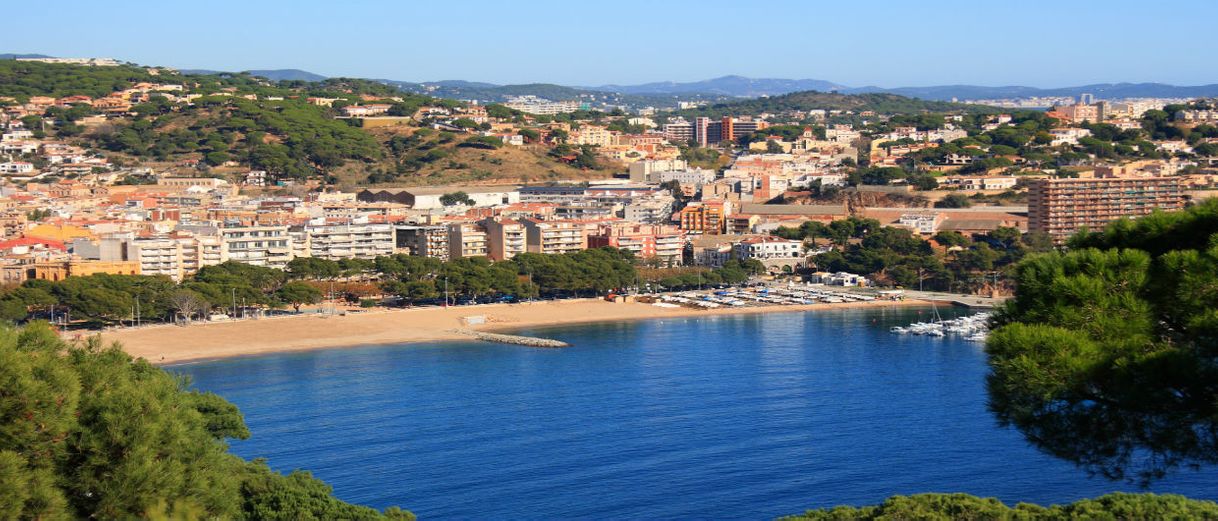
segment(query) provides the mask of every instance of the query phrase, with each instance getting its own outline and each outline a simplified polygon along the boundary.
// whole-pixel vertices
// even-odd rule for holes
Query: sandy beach
[[[730,308],[707,310],[678,307],[670,308],[641,303],[613,303],[597,299],[581,299],[510,304],[372,311],[335,316],[304,315],[231,322],[197,323],[187,326],[162,325],[108,331],[100,334],[105,342],[119,342],[129,354],[162,364],[284,352],[381,344],[460,340],[470,340],[469,336],[451,331],[460,328],[497,331],[526,327],[561,325],[593,322],[736,314],[797,312],[832,309],[926,305],[918,300]],[[476,323],[481,316],[483,324],[469,324],[471,316]]]

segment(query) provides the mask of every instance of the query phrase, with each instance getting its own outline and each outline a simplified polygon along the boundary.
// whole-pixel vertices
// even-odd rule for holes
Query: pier
[[[553,339],[504,334],[490,333],[467,329],[456,329],[452,332],[470,336],[479,340],[490,342],[534,347],[553,348],[557,348],[570,347],[569,343]]]

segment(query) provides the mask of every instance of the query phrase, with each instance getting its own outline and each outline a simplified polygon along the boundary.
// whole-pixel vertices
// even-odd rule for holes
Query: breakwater
[[[460,334],[467,335],[479,340],[491,342],[534,347],[555,348],[569,347],[571,344],[561,341],[552,339],[514,335],[491,333],[467,329],[454,329],[453,332]]]

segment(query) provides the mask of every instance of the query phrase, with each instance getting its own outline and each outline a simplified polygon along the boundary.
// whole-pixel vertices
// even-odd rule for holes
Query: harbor
[[[647,297],[653,305],[661,307],[683,307],[708,309],[786,306],[798,306],[816,304],[835,304],[869,302],[881,300],[900,300],[896,295],[866,294],[842,290],[819,284],[791,284],[789,285],[761,285],[746,287],[691,291]]]
[[[935,320],[928,322],[915,322],[907,326],[894,326],[889,331],[895,334],[906,335],[919,335],[935,337],[955,336],[971,342],[983,343],[987,340],[989,332],[989,323],[992,313],[984,312],[957,318],[943,320],[938,315],[936,307]]]

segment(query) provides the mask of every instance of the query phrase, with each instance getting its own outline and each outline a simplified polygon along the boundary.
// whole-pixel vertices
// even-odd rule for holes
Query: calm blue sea
[[[980,346],[959,340],[891,335],[887,328],[912,322],[929,311],[906,308],[660,320],[527,330],[522,332],[567,340],[575,347],[554,350],[476,343],[377,346],[236,359],[172,367],[191,376],[197,388],[216,392],[242,408],[253,438],[232,444],[232,451],[246,458],[265,457],[276,470],[307,469],[334,486],[340,499],[381,508],[397,504],[427,519],[763,519],[836,504],[873,504],[890,495],[937,491],[994,496],[1006,502],[1064,502],[1137,487],[1102,480],[1030,448],[1017,432],[997,427],[985,407],[985,358]],[[1182,471],[1151,490],[1214,499],[1218,490],[1218,470]]]

